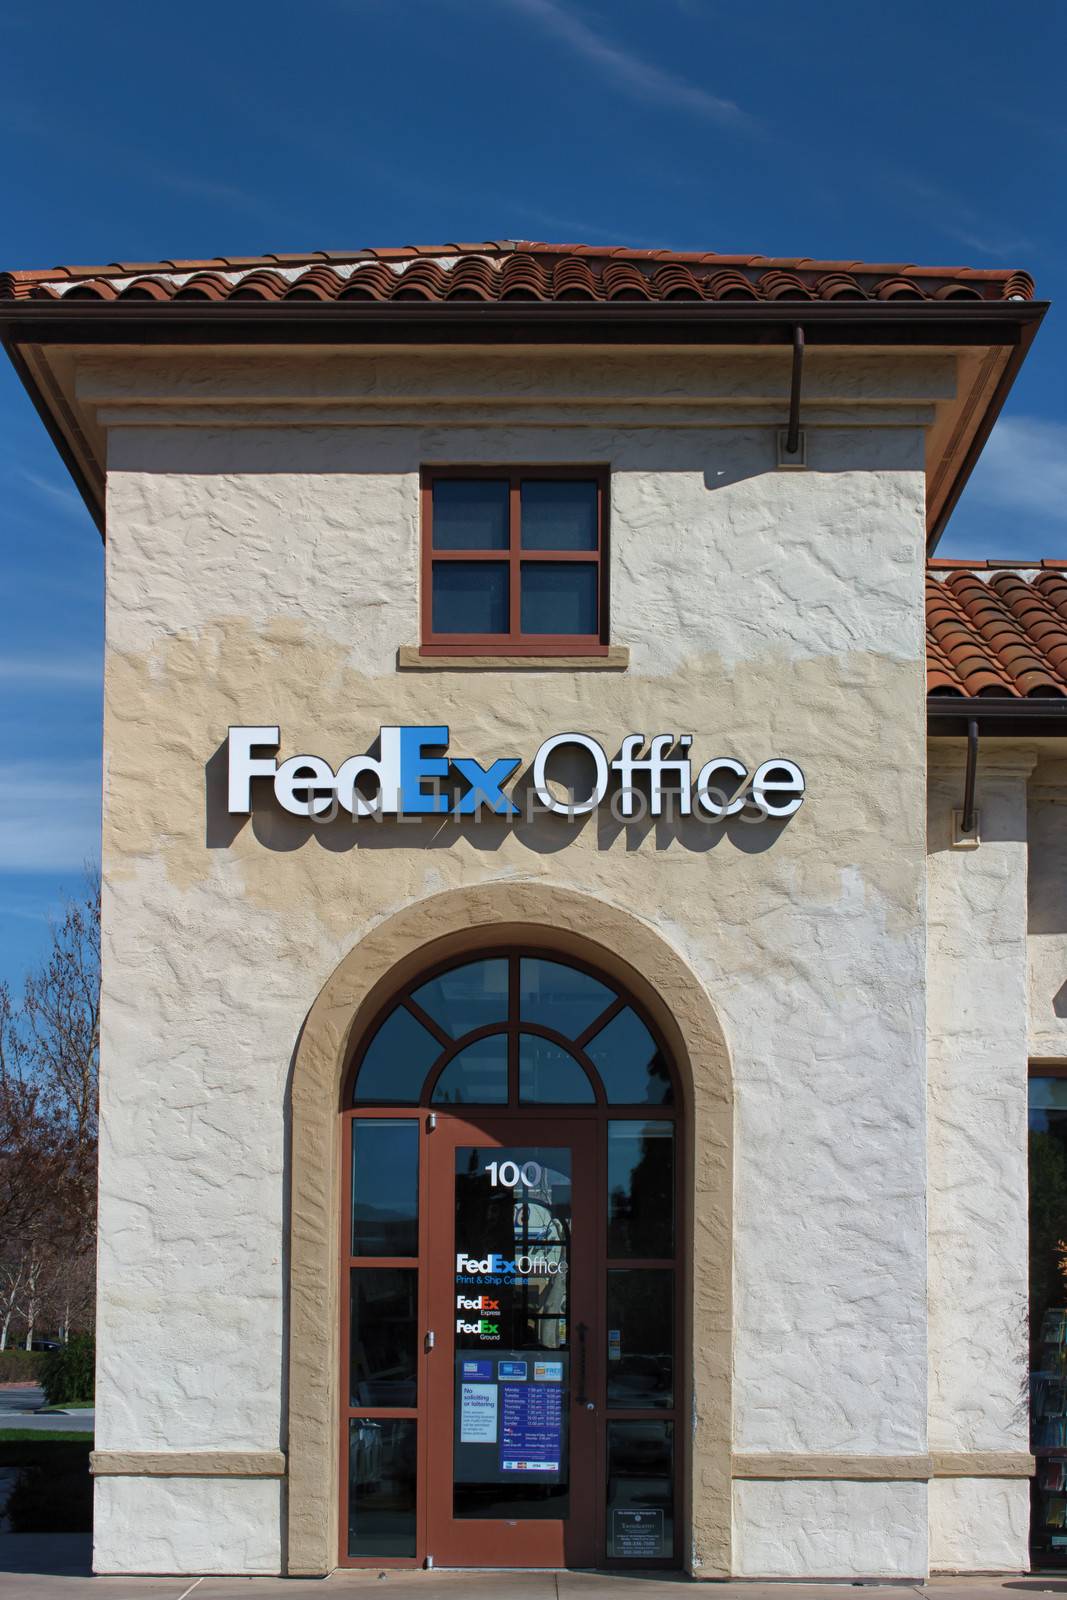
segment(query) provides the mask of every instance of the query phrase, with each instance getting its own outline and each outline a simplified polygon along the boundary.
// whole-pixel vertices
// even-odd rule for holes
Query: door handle
[[[588,1327],[584,1322],[577,1325],[578,1342],[578,1367],[577,1382],[578,1392],[575,1403],[588,1411],[593,1411],[596,1407],[586,1394],[587,1370],[587,1341]]]

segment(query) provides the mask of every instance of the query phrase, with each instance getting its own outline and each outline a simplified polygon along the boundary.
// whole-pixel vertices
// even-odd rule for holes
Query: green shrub
[[[45,1357],[42,1352],[32,1352],[19,1348],[8,1348],[0,1352],[0,1383],[23,1382],[35,1382],[39,1379],[41,1367]]]
[[[95,1339],[92,1333],[74,1334],[66,1344],[45,1356],[40,1371],[40,1380],[49,1405],[61,1405],[68,1402],[93,1400],[95,1390]]]

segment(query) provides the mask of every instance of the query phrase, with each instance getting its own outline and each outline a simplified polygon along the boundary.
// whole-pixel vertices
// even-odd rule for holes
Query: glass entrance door
[[[427,1138],[430,1208],[428,1379],[429,1419],[427,1546],[436,1566],[593,1566],[598,1548],[598,1399],[602,1378],[602,1340],[598,1338],[596,1130],[588,1120],[562,1116],[543,1123],[526,1116],[482,1121],[441,1120]]]

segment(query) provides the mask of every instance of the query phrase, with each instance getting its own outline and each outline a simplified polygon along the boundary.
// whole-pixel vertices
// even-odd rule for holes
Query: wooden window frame
[[[609,649],[609,469],[604,466],[449,466],[422,467],[420,487],[421,513],[421,654],[428,657],[572,656],[605,657]],[[498,634],[434,633],[432,623],[433,563],[457,560],[507,563],[509,570],[509,633]],[[538,561],[572,561],[596,566],[599,631],[595,634],[524,634],[521,630],[521,564]],[[521,483],[532,479],[597,481],[597,545],[595,551],[524,551],[521,546]],[[509,542],[506,549],[433,551],[433,485],[444,479],[507,480],[509,487]]]

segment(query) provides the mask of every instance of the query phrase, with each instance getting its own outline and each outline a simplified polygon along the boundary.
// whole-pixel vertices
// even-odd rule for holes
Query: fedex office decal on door
[[[696,768],[689,755],[693,735],[629,733],[622,739],[618,754],[610,759],[601,743],[578,731],[548,737],[537,749],[531,767],[531,782],[520,806],[507,789],[522,764],[521,756],[500,756],[485,763],[449,752],[450,732],[446,725],[381,726],[377,755],[353,754],[335,769],[319,755],[298,754],[277,762],[282,733],[278,725],[231,726],[228,736],[228,810],[231,815],[251,814],[255,782],[270,782],[278,804],[290,814],[323,823],[338,817],[409,820],[430,816],[523,818],[536,809],[569,817],[587,814],[609,799],[613,816],[622,822],[647,816],[696,816],[713,822],[736,816],[753,821],[788,818],[798,810],[805,796],[805,777],[794,761],[776,756],[763,761],[752,771],[731,755],[714,756]],[[565,763],[569,774],[582,774],[563,792],[557,767]]]

